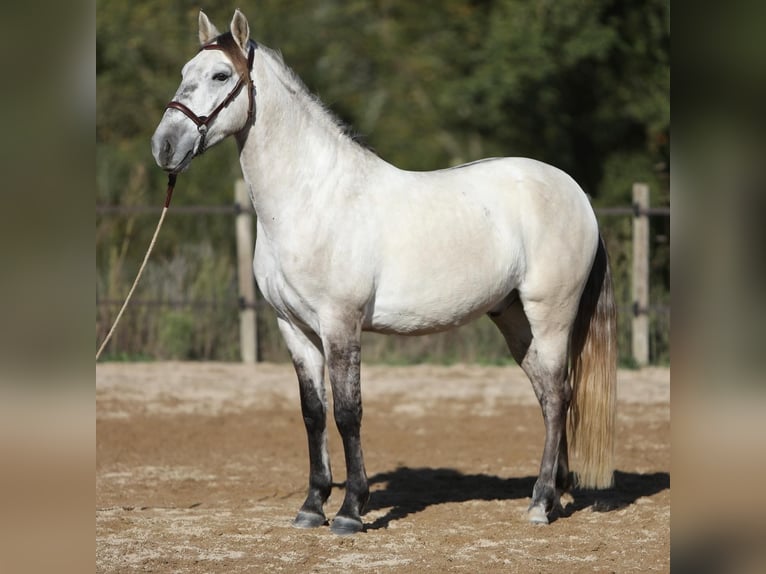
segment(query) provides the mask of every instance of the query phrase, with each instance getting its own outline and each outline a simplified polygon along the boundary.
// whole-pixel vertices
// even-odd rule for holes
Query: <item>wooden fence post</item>
[[[258,348],[257,316],[255,306],[255,283],[253,271],[253,249],[254,245],[253,236],[252,215],[248,210],[251,204],[246,184],[243,179],[238,179],[235,184],[235,202],[240,208],[236,216],[236,238],[237,260],[240,312],[240,351],[242,363],[254,363],[260,360]]]
[[[648,314],[649,300],[649,216],[647,212],[650,204],[649,197],[649,188],[647,184],[639,183],[634,183],[632,190],[634,212],[633,225],[633,254],[632,277],[633,310],[632,327],[632,356],[638,366],[646,366],[649,361],[649,318]]]

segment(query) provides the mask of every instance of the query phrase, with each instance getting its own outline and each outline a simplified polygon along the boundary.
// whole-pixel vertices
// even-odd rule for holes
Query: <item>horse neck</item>
[[[343,202],[345,194],[357,192],[358,186],[354,183],[364,175],[368,167],[381,160],[346,136],[328,112],[300,85],[293,79],[292,74],[269,54],[262,54],[254,63],[254,79],[257,87],[256,106],[256,120],[245,137],[240,139],[240,161],[244,175],[252,191],[254,206],[260,222],[268,231],[276,232],[278,226],[275,222],[291,220],[294,226],[315,205],[326,207],[335,202]]]

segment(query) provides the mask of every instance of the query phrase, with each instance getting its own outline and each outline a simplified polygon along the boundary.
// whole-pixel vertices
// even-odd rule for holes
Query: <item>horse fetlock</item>
[[[337,515],[360,518],[364,512],[369,496],[368,491],[365,490],[360,493],[352,492],[348,492],[340,509]]]
[[[362,512],[367,501],[365,498],[361,500],[355,496],[346,495],[343,504],[333,520],[330,528],[334,533],[342,536],[359,532],[364,531],[364,524],[362,521]]]
[[[538,482],[534,486],[532,501],[530,505],[530,510],[534,507],[540,507],[548,515],[558,503],[558,497],[556,489],[552,486]]]
[[[316,494],[317,499],[323,504],[327,501],[331,493],[332,487],[331,481],[323,482],[316,485],[312,485],[312,489]]]
[[[340,512],[342,514],[346,514],[345,510],[362,515],[369,499],[369,488],[366,476],[349,478],[347,482],[347,490],[343,505]]]
[[[562,471],[560,469],[556,476],[556,489],[558,493],[564,493],[569,492],[572,490],[574,483],[574,474],[569,471]]]
[[[355,532],[361,530],[362,525],[362,521],[361,517],[369,499],[369,489],[366,482],[352,481],[348,483],[345,497],[342,505],[337,514],[333,524],[339,520],[337,529],[346,530],[350,528],[356,528]],[[357,522],[358,528],[352,524]]]
[[[302,507],[302,509],[321,513],[324,505],[330,496],[331,490],[331,485],[317,485],[312,482],[309,487],[308,495]]]
[[[350,488],[347,492],[342,505],[337,514],[333,522],[333,531],[339,534],[348,534],[360,531],[364,528],[361,517],[368,497],[366,487],[361,491]]]

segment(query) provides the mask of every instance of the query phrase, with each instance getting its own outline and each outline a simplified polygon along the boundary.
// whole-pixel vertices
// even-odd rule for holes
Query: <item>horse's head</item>
[[[254,86],[250,75],[255,45],[249,38],[249,25],[244,15],[237,9],[230,24],[230,32],[221,35],[202,11],[199,16],[199,35],[201,50],[182,68],[182,80],[173,100],[169,103],[152,139],[152,151],[157,164],[166,171],[178,173],[186,169],[194,157],[228,136],[248,128],[254,120]]]

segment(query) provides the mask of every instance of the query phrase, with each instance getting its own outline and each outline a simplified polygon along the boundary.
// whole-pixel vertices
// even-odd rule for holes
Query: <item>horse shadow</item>
[[[372,490],[366,511],[389,509],[387,513],[365,526],[369,530],[387,528],[391,522],[422,511],[430,506],[454,502],[530,499],[537,476],[506,478],[484,474],[465,474],[451,468],[419,468],[399,467],[392,471],[379,473],[369,478],[370,485],[384,484],[383,488]],[[655,494],[670,488],[670,475],[664,471],[646,474],[616,471],[614,488],[602,490],[573,490],[572,495],[575,500],[553,515],[551,521],[568,516],[589,507],[598,512],[609,512],[629,506],[639,498]]]

